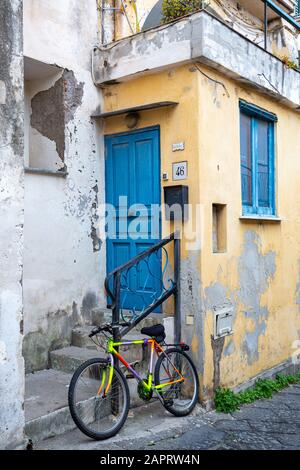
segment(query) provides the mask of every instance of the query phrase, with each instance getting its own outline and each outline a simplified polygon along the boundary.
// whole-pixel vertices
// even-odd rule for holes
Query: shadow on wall
[[[163,0],[159,0],[152,9],[146,19],[142,28],[142,31],[145,31],[149,29],[154,28],[160,25],[162,22],[163,17],[162,12],[162,8]]]
[[[72,331],[75,326],[92,323],[92,311],[97,305],[97,297],[93,292],[88,292],[83,299],[80,311],[76,302],[73,302],[72,306],[53,312],[49,312],[46,316],[46,328],[41,328],[37,331],[31,332],[24,337],[23,344],[23,355],[25,362],[26,373],[46,369],[49,365],[49,352],[51,351],[70,346],[72,337]]]

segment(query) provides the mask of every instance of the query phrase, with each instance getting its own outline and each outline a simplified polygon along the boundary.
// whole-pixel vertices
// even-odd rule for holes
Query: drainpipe
[[[116,13],[116,0],[97,0],[101,16],[100,22],[101,38],[101,43],[106,44],[115,41],[115,35]]]
[[[265,0],[264,5],[264,48],[267,52],[268,44],[267,40],[268,34],[268,10],[267,3]]]

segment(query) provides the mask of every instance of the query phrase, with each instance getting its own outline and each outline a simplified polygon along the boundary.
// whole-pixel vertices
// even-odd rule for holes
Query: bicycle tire
[[[87,436],[95,440],[105,440],[117,434],[123,426],[127,418],[130,405],[130,395],[128,385],[125,377],[118,367],[114,367],[114,372],[118,377],[123,385],[125,405],[123,410],[123,414],[117,426],[114,426],[112,429],[101,432],[97,432],[87,427],[78,414],[76,405],[74,401],[75,395],[74,397],[77,382],[83,371],[92,365],[101,364],[102,368],[105,364],[110,365],[108,360],[99,358],[95,358],[87,361],[80,365],[73,375],[70,384],[68,394],[68,402],[71,415],[73,420],[78,428]]]
[[[176,409],[174,405],[169,405],[167,399],[164,405],[165,409],[175,416],[180,417],[186,416],[190,414],[193,410],[198,402],[199,394],[199,380],[196,368],[192,360],[185,352],[178,348],[171,348],[163,352],[167,355],[174,353],[177,353],[183,356],[188,362],[193,372],[195,383],[195,390],[193,394],[193,398],[191,403],[186,410],[180,410]],[[154,379],[155,385],[160,385],[160,370],[162,363],[166,356],[162,353],[159,357],[155,366]],[[160,395],[164,398],[164,394],[163,390],[159,390]]]

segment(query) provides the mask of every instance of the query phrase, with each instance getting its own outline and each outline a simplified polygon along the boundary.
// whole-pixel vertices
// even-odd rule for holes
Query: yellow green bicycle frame
[[[149,391],[151,390],[158,391],[166,387],[174,384],[183,382],[184,378],[175,366],[175,365],[171,363],[179,378],[176,380],[171,381],[158,385],[153,385],[154,352],[158,355],[165,354],[164,351],[154,338],[148,339],[146,338],[143,340],[123,341],[115,342],[111,339],[108,340],[107,351],[110,357],[110,361],[108,381],[104,391],[104,396],[106,396],[111,386],[113,378],[114,368],[114,358],[118,359],[136,379],[138,382],[142,382],[145,389]],[[147,382],[141,378],[137,371],[127,362],[115,348],[125,345],[143,345],[144,347],[151,346],[151,353],[148,371],[148,378]],[[104,370],[102,375],[101,384],[98,391],[99,396],[103,390],[106,378],[106,371]]]

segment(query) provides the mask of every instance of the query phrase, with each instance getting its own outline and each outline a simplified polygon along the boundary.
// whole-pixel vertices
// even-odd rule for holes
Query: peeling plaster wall
[[[55,100],[53,96],[49,97],[48,104],[44,102],[39,106],[35,105],[36,97],[43,96],[51,89],[55,88],[55,84],[60,82],[63,72],[58,68],[56,73],[43,79],[29,80],[25,80],[25,161],[26,167],[46,169],[56,171],[64,167],[65,135],[63,105],[62,93],[55,93]],[[43,126],[47,129],[43,133]],[[58,150],[61,150],[61,155],[58,154]],[[34,110],[32,109],[35,104]]]
[[[27,371],[45,368],[48,362],[48,351],[70,344],[72,326],[76,324],[89,321],[91,309],[96,306],[105,306],[103,283],[106,272],[105,251],[97,234],[97,208],[104,200],[104,160],[101,130],[90,117],[101,104],[101,92],[94,86],[91,75],[91,51],[97,41],[98,27],[97,4],[94,0],[83,2],[72,0],[57,2],[46,0],[24,0],[24,53],[27,57],[52,65],[56,65],[65,71],[58,85],[57,79],[42,90],[35,89],[32,102],[34,114],[31,118],[31,125],[53,142],[64,161],[68,174],[65,178],[51,175],[25,174],[25,246],[24,269],[24,353]],[[65,125],[59,128],[60,133],[56,132],[54,116],[50,108],[52,126],[46,129],[44,119],[48,119],[42,107],[50,105],[53,87],[63,86],[64,98],[64,108],[57,108],[57,115],[64,115]],[[59,135],[59,145],[54,141]],[[40,166],[43,158],[41,154]]]
[[[0,314],[0,449],[7,449],[19,447],[23,444],[24,412],[24,362],[22,356],[22,313],[23,225],[24,190],[23,127],[24,118],[23,107],[22,8],[22,2],[18,0],[2,0],[0,6],[0,160]]]
[[[191,344],[191,352],[198,367],[202,398],[209,400],[218,386],[236,387],[262,372],[289,361],[294,353],[293,344],[298,338],[300,326],[299,304],[300,280],[299,262],[300,256],[300,240],[298,230],[298,221],[300,217],[300,206],[297,202],[300,170],[299,162],[300,144],[293,138],[299,132],[300,118],[298,113],[253,89],[202,65],[187,64],[183,66],[136,78],[119,84],[104,87],[104,110],[109,111],[161,100],[178,101],[179,105],[173,109],[142,112],[138,128],[160,124],[161,134],[161,172],[172,174],[172,162],[188,160],[188,179],[184,182],[189,186],[190,202],[201,206],[201,223],[198,230],[201,234],[201,248],[194,251],[188,251],[185,238],[182,245],[182,338]],[[278,115],[276,138],[277,157],[276,166],[277,194],[277,210],[282,222],[240,221],[241,207],[239,111],[239,99],[245,99]],[[227,250],[223,253],[213,253],[212,218],[212,204],[227,204]],[[233,334],[223,339],[214,339],[214,311],[229,307],[233,313]],[[109,134],[127,130],[123,116],[106,119],[104,132]],[[172,143],[185,141],[185,150],[179,154],[172,152]],[[163,234],[167,233],[169,228],[163,217]],[[171,176],[168,182],[161,184],[172,184]]]
[[[298,338],[300,322],[299,309],[299,274],[300,242],[298,224],[300,209],[298,202],[298,191],[300,167],[298,157],[300,145],[293,136],[300,132],[300,117],[297,113],[247,87],[203,66],[199,66],[203,73],[198,73],[199,87],[199,143],[200,171],[199,175],[200,197],[204,213],[203,248],[201,254],[201,282],[204,290],[205,316],[204,322],[205,342],[204,388],[207,398],[211,397],[216,384],[232,388],[248,381],[262,372],[284,363],[288,364],[295,351],[293,344]],[[276,201],[278,216],[282,218],[281,222],[270,223],[258,221],[240,221],[241,209],[239,111],[239,99],[244,99],[276,114],[278,118],[276,129]],[[212,250],[212,207],[214,203],[227,204],[227,252],[214,254]],[[222,349],[218,340],[212,341],[214,311],[229,306],[233,312],[233,334],[225,338]]]

